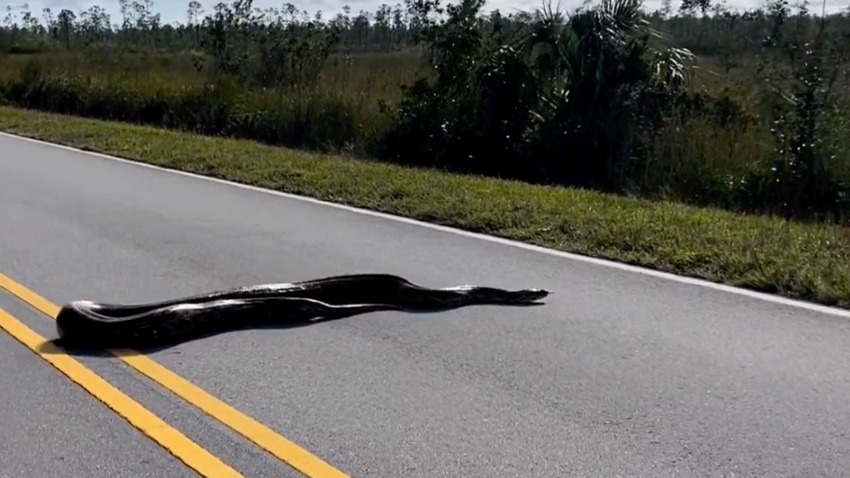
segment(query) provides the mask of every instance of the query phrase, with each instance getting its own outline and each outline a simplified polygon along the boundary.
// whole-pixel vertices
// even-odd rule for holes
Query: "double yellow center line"
[[[0,308],[0,327],[82,387],[130,423],[203,477],[216,478],[242,477],[242,475],[205,450],[79,362]],[[126,349],[112,349],[111,353],[131,367],[239,434],[309,478],[346,478],[350,477],[266,426],[229,405],[148,357]],[[59,307],[0,272],[0,287],[51,318],[57,315]]]

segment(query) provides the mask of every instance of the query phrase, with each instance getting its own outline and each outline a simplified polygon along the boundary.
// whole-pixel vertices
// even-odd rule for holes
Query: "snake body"
[[[337,319],[368,312],[393,310],[422,312],[445,310],[471,305],[514,305],[531,304],[549,295],[549,291],[542,289],[509,290],[491,287],[465,285],[435,289],[419,286],[401,277],[388,274],[352,274],[288,283],[246,286],[152,303],[132,305],[101,303],[85,300],[72,301],[62,306],[56,318],[56,326],[60,341],[64,344],[91,347],[134,347],[167,344],[205,335],[251,327],[306,322],[316,319]]]

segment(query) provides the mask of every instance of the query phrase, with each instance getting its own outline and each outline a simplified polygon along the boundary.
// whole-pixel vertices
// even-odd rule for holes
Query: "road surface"
[[[850,467],[850,352],[850,318],[560,257],[406,223],[119,162],[4,136],[0,138],[0,271],[56,303],[82,298],[118,302],[146,301],[243,284],[290,281],[355,272],[388,272],[431,287],[473,283],[511,288],[540,286],[555,291],[545,306],[532,308],[474,307],[436,314],[377,313],[291,329],[232,332],[151,353],[151,358],[351,476],[384,478],[499,477],[845,476]],[[111,468],[127,460],[114,442],[124,442],[160,476],[179,476],[179,463],[11,339],[0,337],[4,399],[2,443],[21,442],[35,475],[51,473],[58,456],[46,438],[62,427],[68,435],[59,445],[75,458],[61,466],[78,467],[66,476],[88,476],[92,461]],[[85,362],[118,382],[130,382],[145,404],[192,437],[210,436],[202,444],[248,476],[284,476],[275,461],[241,438],[224,445],[230,432],[189,407],[106,358],[86,357]],[[52,323],[41,315],[20,313],[20,319],[52,339]],[[11,407],[27,417],[7,428]],[[3,460],[23,460],[13,446]],[[58,416],[62,402],[76,412]],[[130,467],[123,476],[149,476]]]

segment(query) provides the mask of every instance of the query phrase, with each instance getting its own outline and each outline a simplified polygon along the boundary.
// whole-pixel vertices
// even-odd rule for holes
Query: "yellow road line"
[[[52,344],[4,310],[0,308],[0,327],[17,340],[95,397],[144,434],[153,440],[189,467],[204,477],[215,478],[245,478],[241,474],[175,429],[81,363],[69,355],[61,348]]]
[[[350,478],[350,476],[332,466],[295,443],[285,438],[270,428],[236,409],[158,363],[151,358],[131,350],[109,350],[114,355],[136,370],[230,428],[258,446],[294,468],[309,478]],[[0,287],[48,316],[55,318],[60,308],[35,292],[18,283],[0,272]]]

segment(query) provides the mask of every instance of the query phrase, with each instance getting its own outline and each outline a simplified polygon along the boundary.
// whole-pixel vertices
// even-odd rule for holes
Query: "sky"
[[[67,8],[77,13],[92,6],[97,5],[107,10],[110,15],[113,24],[120,23],[121,19],[118,0],[16,0],[12,3],[7,0],[1,3],[4,16],[7,5],[18,7],[27,3],[30,11],[39,15],[43,8],[48,7],[55,12]],[[393,6],[397,3],[404,5],[403,0],[352,0],[348,1],[316,0],[301,1],[291,0],[293,4],[301,10],[307,10],[311,15],[321,9],[324,18],[330,18],[342,10],[344,4],[350,6],[353,15],[362,10],[373,12],[383,3]],[[189,0],[168,1],[162,0],[153,0],[153,10],[161,15],[163,23],[186,22],[186,12]],[[488,0],[484,8],[485,12],[497,9],[506,14],[518,10],[534,10],[543,6],[543,0]],[[764,4],[764,0],[725,0],[727,6],[738,9],[758,8]],[[826,0],[827,13],[845,10],[850,4],[850,0]],[[260,8],[279,7],[286,3],[284,0],[254,0],[254,6]],[[582,0],[560,0],[561,11],[569,11],[581,5]],[[222,0],[199,0],[205,11],[212,11],[213,6]],[[652,10],[659,8],[662,0],[644,0],[645,8]],[[814,12],[820,11],[823,0],[811,0],[810,9]],[[681,0],[673,0],[674,9]],[[553,6],[557,5],[559,0],[553,0]],[[228,4],[233,0],[223,0]]]

